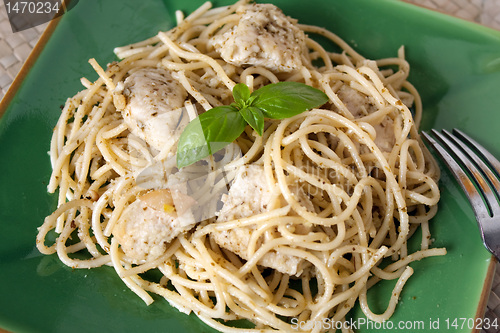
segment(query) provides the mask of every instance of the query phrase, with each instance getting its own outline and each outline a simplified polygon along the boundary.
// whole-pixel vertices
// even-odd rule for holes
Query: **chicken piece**
[[[386,152],[391,152],[396,142],[394,131],[394,122],[391,118],[386,116],[380,123],[374,126],[376,133],[376,137],[374,143],[378,146],[381,151]]]
[[[273,195],[272,191],[268,188],[266,180],[263,174],[264,171],[262,166],[255,165],[241,166],[227,195],[223,196],[222,200],[224,204],[218,215],[217,222],[229,221],[247,217],[268,211],[268,204],[272,199]],[[211,235],[217,244],[222,247],[235,253],[244,259],[248,260],[247,250],[250,237],[255,228],[254,226],[244,226],[228,230],[213,232]],[[304,268],[308,266],[308,262],[298,257],[282,254],[277,251],[270,251],[264,255],[258,263],[263,266],[273,268],[283,273],[300,276]],[[266,241],[262,238],[257,241],[257,250]]]
[[[250,4],[238,8],[237,13],[240,17],[238,24],[222,34],[214,36],[210,42],[225,61],[238,66],[247,65],[263,66],[273,71],[288,72],[298,69],[302,66],[302,54],[307,51],[306,46],[306,37],[303,31],[297,27],[295,20],[285,16],[281,10],[272,4]]]
[[[273,194],[268,187],[266,180],[263,167],[258,165],[249,165],[240,167],[230,188],[229,193],[222,198],[224,204],[218,215],[218,221],[225,221],[234,220],[258,214],[267,211],[267,205],[270,201]]]
[[[144,68],[136,71],[126,78],[123,84],[123,94],[127,99],[127,104],[122,113],[124,119],[131,132],[145,141],[152,147],[159,151],[164,151],[165,149],[172,148],[171,155],[175,153],[176,143],[189,120],[184,111],[183,106],[188,93],[171,75],[168,71],[160,68]]]
[[[339,98],[355,118],[360,118],[377,111],[375,104],[372,97],[363,94],[347,85],[343,85],[337,92]],[[395,139],[393,126],[394,122],[390,117],[386,116],[379,123],[371,124],[374,128],[376,132],[375,143],[382,151],[389,152],[391,151],[395,143]]]
[[[129,257],[138,261],[151,261],[162,255],[171,241],[180,234],[189,230],[196,224],[189,208],[195,201],[178,192],[172,192],[168,189],[162,189],[160,190],[155,190],[141,196],[127,207],[123,212],[117,225],[113,230],[113,234],[117,239],[124,253]]]
[[[355,118],[359,118],[367,115],[371,113],[376,111],[375,103],[372,97],[364,94],[352,88],[348,85],[344,84],[338,89],[337,94],[339,98],[344,104],[349,111]]]

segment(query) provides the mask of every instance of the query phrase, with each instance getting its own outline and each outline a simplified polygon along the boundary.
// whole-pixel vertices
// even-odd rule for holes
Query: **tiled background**
[[[16,33],[12,33],[3,1],[0,1],[0,100],[8,89],[10,85],[22,66],[47,24],[42,25]],[[469,20],[500,30],[500,0],[405,0],[412,3],[434,9]],[[485,316],[492,319],[500,317],[500,264],[497,264],[497,273],[494,278]],[[496,330],[490,330],[485,333],[492,333],[497,332]]]

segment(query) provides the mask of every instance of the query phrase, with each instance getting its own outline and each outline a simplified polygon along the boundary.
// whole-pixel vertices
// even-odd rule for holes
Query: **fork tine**
[[[438,137],[441,144],[434,140],[429,134],[422,132],[422,136],[435,150],[442,158],[449,168],[469,199],[475,214],[481,233],[484,245],[500,261],[500,215],[499,217],[500,206],[497,200],[499,193],[497,188],[499,184],[497,177],[500,176],[500,163],[495,158],[476,142],[458,130],[454,130],[456,137],[443,129],[444,135],[433,129],[432,132],[437,139]],[[444,147],[453,151],[458,160],[460,160],[468,170],[482,194],[483,198],[461,166],[457,162]],[[490,182],[495,190],[495,194],[485,178],[480,172],[471,159],[474,160],[487,176],[491,177]],[[479,156],[470,149],[467,145],[468,144],[478,150],[487,163],[484,163]],[[497,176],[489,169],[491,167],[497,172]],[[492,214],[490,215],[485,204],[487,204]],[[466,157],[461,148],[470,156]],[[489,168],[486,164],[490,164]]]
[[[481,162],[481,159],[464,144],[457,139],[450,133],[446,130],[442,130],[443,135],[433,129],[433,134],[440,138],[443,144],[448,147],[469,172],[474,182],[478,185],[480,193],[483,197],[491,213],[488,213],[489,216],[500,213],[497,200],[488,183],[483,176],[480,170],[476,166],[472,161]],[[461,149],[461,148],[467,151],[468,157]],[[488,169],[485,165],[486,170]]]
[[[487,149],[482,146],[477,142],[461,131],[455,128],[452,131],[455,136],[459,138],[463,141],[467,143],[476,150],[477,150],[488,165],[487,170],[490,171],[487,176],[497,192],[500,192],[500,183],[499,179],[500,175],[500,161],[493,156]],[[491,171],[492,170],[496,173],[496,177]]]
[[[500,190],[500,182],[498,178],[492,170],[493,165],[487,165],[466,143],[461,140],[463,139],[453,135],[444,129],[442,132],[466,153],[471,161],[472,160],[475,164],[486,177],[490,184],[496,192],[492,192],[490,187],[484,188],[483,193],[487,198],[490,209],[494,215],[500,214],[500,207],[498,204],[497,200]],[[472,139],[460,131],[456,130],[456,131],[461,133],[465,141],[481,154],[486,153],[490,155],[490,161],[494,163],[496,161],[500,165],[498,162],[487,150]],[[482,180],[482,177],[476,177],[476,181]],[[480,185],[483,188],[484,186]]]
[[[442,159],[447,165],[457,181],[459,183],[469,200],[476,216],[489,217],[489,213],[479,193],[474,185],[462,168],[448,152],[448,151],[429,135],[425,132],[421,132],[423,138],[429,143],[441,157]],[[438,137],[442,137],[440,133],[432,129],[433,134]]]

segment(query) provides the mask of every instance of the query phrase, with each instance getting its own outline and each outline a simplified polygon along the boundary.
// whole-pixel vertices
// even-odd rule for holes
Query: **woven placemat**
[[[441,11],[464,19],[472,21],[500,30],[500,1],[496,0],[404,0],[409,2]]]
[[[4,2],[0,0],[0,99],[4,96],[16,76],[38,40],[41,34],[45,30],[47,23],[33,28],[21,31],[22,32],[13,33],[10,25],[5,7]]]
[[[13,33],[10,26],[3,1],[0,1],[0,99],[4,96],[14,79],[47,25],[45,24],[19,32]],[[500,30],[500,0],[405,0],[405,1],[434,9],[472,21]],[[500,317],[500,264],[497,264],[488,303],[484,317],[493,320]],[[495,329],[483,330],[483,333],[495,333],[499,331]]]

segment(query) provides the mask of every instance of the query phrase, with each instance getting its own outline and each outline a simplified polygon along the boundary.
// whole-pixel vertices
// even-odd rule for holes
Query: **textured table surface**
[[[12,33],[3,1],[0,1],[0,99],[4,96],[25,61],[44,30],[47,24],[42,25],[16,33]],[[405,0],[408,2],[434,9],[469,20],[500,30],[500,0]],[[496,318],[500,318],[500,264],[497,264],[497,269],[493,281],[485,314],[484,316],[492,319]],[[493,333],[497,330],[483,331],[484,332]]]

